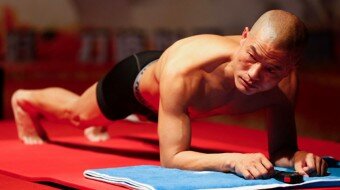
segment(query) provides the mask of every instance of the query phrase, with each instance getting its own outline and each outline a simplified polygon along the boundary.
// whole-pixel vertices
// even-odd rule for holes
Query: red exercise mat
[[[6,175],[0,174],[0,189],[13,190],[25,189],[26,190],[56,190],[59,188],[54,188],[52,187],[26,181],[13,177],[8,176]]]
[[[136,165],[159,165],[158,142],[156,124],[152,123],[133,123],[126,121],[119,121],[115,122],[110,126],[109,131],[112,138],[106,142],[98,143],[93,143],[86,140],[82,135],[82,131],[76,129],[70,126],[50,123],[43,123],[52,141],[49,144],[28,146],[23,144],[17,139],[16,134],[15,125],[13,121],[4,121],[0,123],[0,128],[3,132],[0,143],[1,148],[0,165],[0,173],[31,181],[45,181],[52,182],[70,187],[84,189],[105,189],[120,188],[109,184],[85,179],[82,174],[85,169],[102,168]],[[254,130],[231,126],[202,122],[193,122],[193,136],[192,145],[195,150],[207,152],[261,152],[267,154],[267,140],[265,131]],[[320,155],[330,155],[340,159],[340,147],[339,143],[309,139],[307,138],[299,138],[300,148],[310,151]]]

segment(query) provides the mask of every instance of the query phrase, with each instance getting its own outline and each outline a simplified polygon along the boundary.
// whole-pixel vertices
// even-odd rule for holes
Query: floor
[[[109,131],[112,138],[108,141],[100,143],[91,143],[84,138],[81,131],[71,127],[47,122],[43,122],[51,141],[43,145],[26,146],[17,140],[15,126],[12,120],[7,121],[1,121],[2,135],[0,138],[1,153],[0,162],[0,180],[7,180],[3,178],[9,177],[20,182],[16,183],[7,183],[5,187],[14,188],[18,185],[28,183],[27,187],[37,185],[43,188],[55,188],[64,189],[63,187],[79,189],[123,189],[123,187],[113,186],[112,185],[87,179],[83,177],[82,173],[85,169],[114,167],[134,165],[159,165],[159,159],[158,142],[156,124],[152,123],[134,123],[127,121],[119,121],[115,122],[110,126]],[[262,130],[248,129],[236,126],[212,123],[208,122],[197,121],[193,123],[193,130],[192,149],[197,151],[206,152],[261,152],[267,155],[266,133]],[[330,141],[319,140],[303,137],[299,137],[300,148],[321,155],[331,155],[338,159],[340,158],[340,144]]]

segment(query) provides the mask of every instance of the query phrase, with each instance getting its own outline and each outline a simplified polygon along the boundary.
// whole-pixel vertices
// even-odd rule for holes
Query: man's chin
[[[252,95],[258,92],[248,91],[242,91],[240,92],[246,95]]]
[[[242,93],[246,95],[252,95],[257,93],[260,92],[255,89],[247,89],[240,87],[242,88],[238,88],[238,90]]]
[[[252,95],[258,92],[259,92],[258,88],[253,87],[244,83],[242,79],[238,80],[240,81],[235,81],[235,85],[238,90],[242,93],[246,95]]]

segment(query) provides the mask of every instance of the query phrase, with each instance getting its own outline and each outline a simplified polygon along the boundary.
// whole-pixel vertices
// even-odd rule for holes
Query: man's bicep
[[[187,100],[186,96],[185,87],[181,80],[171,80],[175,83],[170,83],[165,89],[161,87],[161,96],[159,109],[158,130],[160,145],[161,161],[163,165],[169,166],[173,165],[172,160],[174,156],[178,153],[182,151],[188,150],[190,146],[191,134],[190,125],[190,121],[189,117],[187,113]]]
[[[278,86],[279,86],[279,88],[287,98],[293,105],[295,104],[298,87],[297,69],[293,69],[287,77],[286,77],[281,81],[280,82]]]
[[[267,116],[268,138],[269,142],[268,143],[271,160],[275,162],[280,159],[284,157],[289,157],[292,152],[296,151],[297,147],[297,140],[294,111],[294,108],[291,102],[287,98],[286,101],[282,101],[267,108]]]
[[[160,106],[159,114],[158,127],[158,131],[160,147],[161,159],[162,164],[169,165],[173,157],[178,153],[182,151],[188,150],[190,146],[191,135],[190,126],[190,121],[188,115],[185,113],[171,113],[166,111]]]
[[[267,110],[267,124],[269,135],[269,146],[271,152],[275,152],[280,149],[284,148],[288,148],[295,149],[297,145],[296,144],[296,135],[295,112],[295,103],[296,93],[298,86],[297,76],[296,69],[293,69],[289,75],[280,82],[278,88],[273,90],[273,101]]]

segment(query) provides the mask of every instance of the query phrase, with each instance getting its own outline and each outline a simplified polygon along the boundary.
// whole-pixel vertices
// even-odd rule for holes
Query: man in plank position
[[[233,172],[247,179],[263,178],[269,176],[273,173],[273,165],[293,168],[302,175],[314,174],[325,175],[327,171],[327,165],[323,159],[316,155],[298,149],[294,113],[294,99],[297,87],[295,67],[299,60],[306,41],[306,29],[303,23],[295,16],[290,13],[279,10],[273,10],[267,12],[260,17],[250,30],[246,27],[240,36],[198,35],[179,40],[163,52],[152,51],[135,54],[118,63],[107,75],[84,92],[81,96],[60,88],[49,88],[38,90],[17,90],[12,97],[12,103],[19,136],[22,141],[27,144],[39,144],[46,138],[40,125],[41,118],[52,119],[72,124],[77,127],[83,129],[93,126],[103,126],[92,131],[107,138],[105,128],[113,120],[122,119],[133,113],[143,114],[150,118],[158,118],[158,132],[160,143],[160,152],[161,164],[166,167],[194,170],[212,170],[224,172]],[[191,133],[190,119],[220,114],[236,114],[252,112],[263,108],[267,108],[269,159],[259,153],[229,153],[209,154],[190,151]]]

